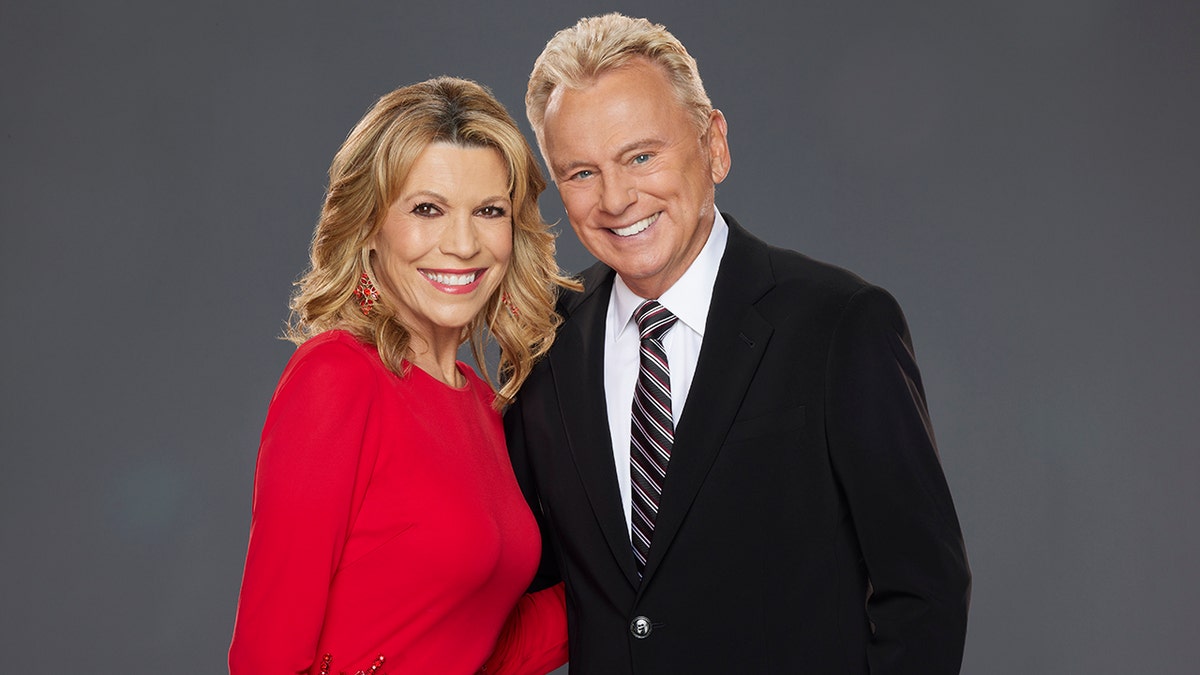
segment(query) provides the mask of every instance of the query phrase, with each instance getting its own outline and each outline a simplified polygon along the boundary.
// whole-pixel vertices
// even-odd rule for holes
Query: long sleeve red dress
[[[250,538],[229,659],[231,675],[374,673],[475,673],[487,659],[506,619],[534,575],[540,551],[539,531],[515,482],[491,388],[466,364],[457,365],[468,383],[462,390],[449,387],[413,365],[402,378],[386,369],[374,348],[339,330],[314,337],[298,348],[283,373],[268,412],[256,468]],[[529,668],[549,670],[566,660],[565,629],[560,590],[525,597],[522,606],[541,603],[542,610],[524,612],[543,626],[527,626],[521,639],[542,660]]]

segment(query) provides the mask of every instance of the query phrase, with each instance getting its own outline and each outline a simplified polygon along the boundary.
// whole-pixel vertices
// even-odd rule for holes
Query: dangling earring
[[[359,304],[362,312],[365,316],[369,315],[374,304],[379,298],[379,293],[372,283],[368,274],[363,272],[353,293]]]
[[[519,312],[517,308],[513,303],[508,293],[506,292],[502,292],[501,299],[502,304],[507,308],[511,315],[515,318],[519,318]]]

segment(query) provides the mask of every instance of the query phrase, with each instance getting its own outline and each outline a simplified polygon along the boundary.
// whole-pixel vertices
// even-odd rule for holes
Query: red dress
[[[386,369],[374,348],[339,330],[314,337],[298,348],[283,373],[268,412],[257,462],[250,539],[229,660],[231,675],[358,672],[464,674],[476,672],[491,652],[503,625],[534,574],[540,551],[539,531],[516,484],[506,453],[500,416],[491,408],[494,393],[468,365],[458,364],[468,386],[456,391],[413,365],[402,379]],[[528,672],[553,669],[567,658],[560,588],[523,598],[523,623],[521,640],[506,636],[506,643],[526,643],[536,662]],[[385,661],[375,672],[369,670],[381,655]]]

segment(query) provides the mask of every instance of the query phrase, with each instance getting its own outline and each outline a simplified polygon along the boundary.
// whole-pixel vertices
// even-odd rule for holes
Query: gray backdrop
[[[378,96],[398,85],[449,72],[489,84],[522,122],[525,78],[545,39],[580,16],[614,8],[666,23],[697,57],[713,100],[728,116],[734,166],[717,202],[762,237],[852,269],[895,292],[910,320],[946,471],[965,532],[975,583],[964,673],[1195,673],[1188,645],[1200,634],[1197,513],[1200,295],[1200,3],[1182,0],[1016,0],[964,3],[763,2],[465,3],[7,2],[0,5],[0,204],[4,333],[0,417],[0,660],[8,671],[217,673],[223,670],[247,535],[253,464],[265,407],[291,346],[278,340],[291,283],[303,270],[329,161],[348,130]],[[565,227],[560,246],[563,267],[577,271],[589,259]],[[553,188],[542,202],[548,220],[563,218]]]

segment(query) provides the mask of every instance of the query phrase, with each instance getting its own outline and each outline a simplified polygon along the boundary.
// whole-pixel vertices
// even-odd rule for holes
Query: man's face
[[[543,138],[546,157],[573,229],[585,247],[597,258],[612,267],[635,293],[644,298],[658,298],[680,278],[703,247],[712,228],[714,185],[722,181],[730,169],[724,117],[716,110],[710,118],[707,133],[699,132],[689,111],[677,101],[665,72],[658,66],[640,59],[600,76],[593,84],[578,91],[559,86],[551,95],[546,109]]]

